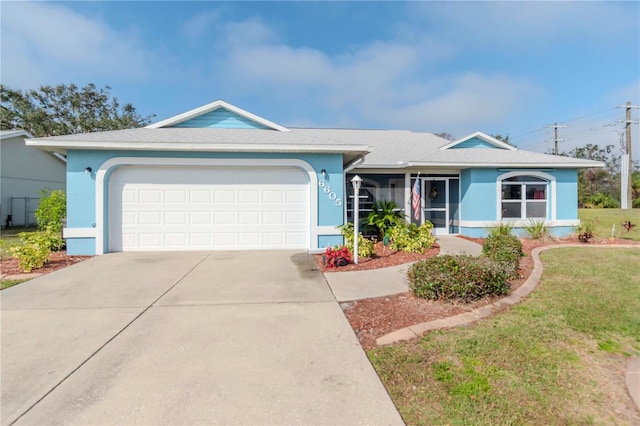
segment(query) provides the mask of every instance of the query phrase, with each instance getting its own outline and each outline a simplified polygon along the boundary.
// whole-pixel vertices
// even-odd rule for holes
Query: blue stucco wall
[[[465,220],[470,220],[495,221],[497,216],[496,203],[496,179],[499,174],[503,174],[495,169],[468,169],[461,172],[460,219]]]
[[[558,197],[556,199],[557,219],[578,219],[578,193],[577,170],[573,169],[569,169],[567,170],[558,170],[548,173],[556,176],[556,181]]]
[[[84,228],[96,226],[95,198],[96,192],[95,173],[105,161],[118,157],[194,158],[275,159],[300,159],[310,164],[318,176],[318,180],[325,180],[325,186],[330,188],[329,194],[319,187],[317,200],[318,216],[317,226],[338,226],[343,224],[344,218],[343,208],[344,202],[344,184],[341,154],[305,154],[283,153],[228,153],[126,151],[68,150],[67,155],[67,203],[68,209],[67,228]],[[72,238],[67,240],[68,253],[73,254],[94,254],[94,238]],[[104,216],[105,220],[104,229],[104,248],[106,252],[108,245],[107,236],[108,200],[105,200]],[[341,236],[333,236],[322,240],[327,242],[341,241]],[[105,179],[104,190],[105,197],[108,197],[108,183],[109,179]],[[91,167],[93,171],[90,175],[84,173],[85,167]],[[336,199],[332,200],[329,195],[330,191],[335,193]],[[323,168],[326,172],[326,177],[321,174]],[[340,205],[335,201],[342,200]],[[87,250],[91,246],[91,251]]]
[[[228,110],[223,108],[218,109],[175,125],[170,127],[189,128],[222,128],[245,129],[266,129],[266,127],[262,125]]]
[[[497,203],[497,178],[507,172],[503,170],[493,169],[470,169],[461,171],[461,220],[481,222],[489,224],[498,220]],[[559,170],[545,170],[544,172],[556,178],[556,194],[549,194],[547,206],[547,219],[551,220],[552,211],[555,202],[556,220],[578,220],[577,195],[577,169],[561,169]],[[486,228],[475,226],[461,226],[460,233],[471,237],[484,237],[488,234]],[[560,225],[551,227],[551,232],[556,236],[565,236],[574,231],[571,226]],[[524,229],[516,227],[513,232],[524,237]],[[522,170],[522,174],[532,171]]]

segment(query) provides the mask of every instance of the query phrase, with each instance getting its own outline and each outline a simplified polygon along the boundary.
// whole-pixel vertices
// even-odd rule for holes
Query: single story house
[[[32,139],[26,144],[66,155],[68,215],[65,235],[69,254],[100,254],[117,251],[160,250],[301,249],[316,252],[343,241],[336,227],[351,219],[353,204],[351,178],[357,173],[363,180],[361,205],[365,215],[374,200],[394,200],[407,216],[414,223],[433,222],[435,234],[484,235],[487,227],[506,220],[520,228],[532,218],[545,221],[557,235],[568,234],[577,223],[577,169],[603,166],[596,162],[523,151],[479,132],[453,142],[428,133],[388,130],[287,128],[220,100],[142,128]],[[418,204],[412,205],[412,190]]]
[[[0,219],[2,227],[9,225],[16,226],[22,226],[35,224],[34,212],[38,208],[41,191],[46,188],[53,190],[64,190],[66,186],[66,164],[64,156],[57,153],[49,153],[25,144],[25,140],[33,137],[25,130],[0,130]]]

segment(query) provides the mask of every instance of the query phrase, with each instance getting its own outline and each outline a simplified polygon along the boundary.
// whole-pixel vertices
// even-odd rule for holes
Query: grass
[[[595,236],[602,238],[607,238],[611,236],[612,228],[615,224],[614,236],[618,238],[640,241],[640,209],[622,210],[624,209],[579,209],[578,217],[582,221],[594,221],[595,229]],[[621,223],[628,220],[637,225],[633,230],[627,233]]]
[[[5,289],[22,283],[31,280],[29,279],[6,279],[8,280],[4,280],[0,281],[0,290],[4,290]]]
[[[19,234],[23,232],[33,232],[38,229],[35,227],[12,227],[2,229],[0,236],[0,259],[5,259],[9,257],[8,248],[13,245],[20,244]]]
[[[515,307],[471,327],[432,332],[416,343],[405,343],[369,351],[370,359],[408,425],[452,424],[457,425],[522,424],[634,424],[640,421],[640,417],[633,407],[620,376],[626,365],[629,355],[640,353],[640,270],[640,249],[615,249],[565,248],[543,253],[545,268],[543,281],[535,292]]]

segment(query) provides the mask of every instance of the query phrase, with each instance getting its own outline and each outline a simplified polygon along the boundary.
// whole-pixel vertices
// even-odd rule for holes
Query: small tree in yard
[[[41,230],[51,229],[53,231],[60,232],[62,229],[62,219],[66,218],[66,196],[63,190],[58,190],[52,191],[46,188],[41,191],[41,196],[39,206],[35,212],[35,215],[38,227]]]

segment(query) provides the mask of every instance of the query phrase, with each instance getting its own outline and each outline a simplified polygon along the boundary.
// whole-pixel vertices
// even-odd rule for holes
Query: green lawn
[[[24,282],[31,280],[29,279],[6,279],[8,280],[4,280],[0,281],[0,290],[4,290],[5,289]]]
[[[1,229],[0,236],[0,259],[4,259],[10,255],[7,251],[8,247],[21,243],[20,242],[19,234],[22,232],[32,232],[37,230],[36,227],[13,227],[9,228]]]
[[[614,236],[618,238],[640,241],[640,209],[622,210],[624,209],[579,209],[579,219],[582,221],[594,221],[595,225],[595,233],[597,237],[603,238],[607,238],[611,236],[613,224],[615,227]],[[622,223],[628,220],[637,226],[629,233],[622,227]]]
[[[527,299],[509,310],[469,327],[429,333],[417,343],[405,343],[368,351],[370,359],[408,425],[577,424],[640,424],[640,416],[627,393],[621,375],[631,355],[640,353],[640,249],[565,248],[543,253],[545,269],[542,283]]]

